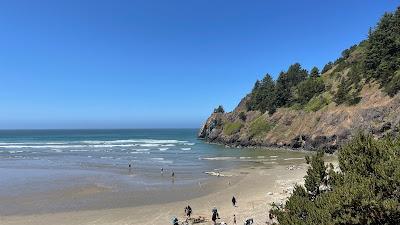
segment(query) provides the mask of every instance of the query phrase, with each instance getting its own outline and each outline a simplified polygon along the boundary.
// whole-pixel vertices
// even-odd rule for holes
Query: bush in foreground
[[[389,139],[375,140],[369,135],[360,134],[339,150],[339,170],[334,170],[333,165],[325,166],[322,151],[310,158],[306,158],[310,167],[305,178],[305,186],[296,186],[294,191],[284,206],[274,205],[272,211],[281,225],[297,224],[302,225],[327,224],[331,225],[354,224],[370,224],[399,225],[400,221],[400,139]]]

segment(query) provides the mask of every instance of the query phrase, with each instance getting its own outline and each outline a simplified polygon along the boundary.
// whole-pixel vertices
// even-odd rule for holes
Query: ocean
[[[299,163],[304,161],[304,153],[284,150],[248,149],[228,148],[220,145],[208,144],[196,137],[197,129],[126,129],[122,130],[0,130],[0,215],[26,214],[91,209],[134,206],[188,199],[206,194],[207,189],[197,189],[189,191],[200,186],[213,186],[212,182],[218,178],[210,176],[206,172],[223,171],[242,166],[263,166],[267,168],[275,165]],[[172,172],[176,175],[172,179]]]

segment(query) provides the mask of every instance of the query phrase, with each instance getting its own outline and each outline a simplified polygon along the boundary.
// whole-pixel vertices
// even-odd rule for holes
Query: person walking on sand
[[[235,197],[233,195],[232,199],[232,203],[235,208],[236,206],[237,201]]]
[[[233,224],[236,225],[237,224],[236,215],[234,213],[233,218]]]
[[[173,170],[172,171],[171,177],[174,178],[175,178],[175,174]]]
[[[214,224],[215,225],[216,225],[216,220],[220,218],[219,217],[218,211],[216,207],[215,206],[212,210],[212,220]]]
[[[192,213],[192,209],[189,204],[187,207],[187,217],[190,218]]]

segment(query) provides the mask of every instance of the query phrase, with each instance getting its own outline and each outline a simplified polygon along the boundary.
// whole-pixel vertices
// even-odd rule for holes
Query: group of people
[[[211,220],[213,223],[215,225],[217,224],[217,220],[220,219],[220,216],[216,207],[214,207],[211,211],[212,215],[211,216]],[[191,217],[193,211],[190,205],[187,205],[184,209],[185,214],[187,218],[186,220],[186,224],[188,224],[188,221]],[[254,222],[253,218],[248,218],[244,223],[244,225],[250,225],[254,224]],[[231,200],[234,207],[237,207],[237,200],[234,195]],[[172,220],[172,224],[175,225],[179,225],[178,219],[175,216]],[[269,220],[271,221],[267,221],[267,224],[271,224],[270,223],[274,218],[270,211],[269,214]],[[233,225],[237,225],[237,221],[235,213],[233,216]],[[219,224],[224,225],[222,224],[226,225],[226,223],[222,222]]]

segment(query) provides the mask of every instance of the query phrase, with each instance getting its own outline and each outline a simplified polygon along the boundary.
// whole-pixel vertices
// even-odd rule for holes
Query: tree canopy
[[[370,135],[360,134],[339,150],[339,169],[334,169],[334,165],[326,166],[323,160],[323,153],[319,152],[311,158],[307,158],[307,162],[310,166],[306,174],[304,187],[297,185],[285,205],[281,206],[274,205],[272,212],[277,218],[281,225],[297,224],[304,225],[310,225],[329,224],[333,225],[352,224],[371,224],[398,225],[400,220],[400,138],[394,139],[387,138],[380,140],[376,140]]]

